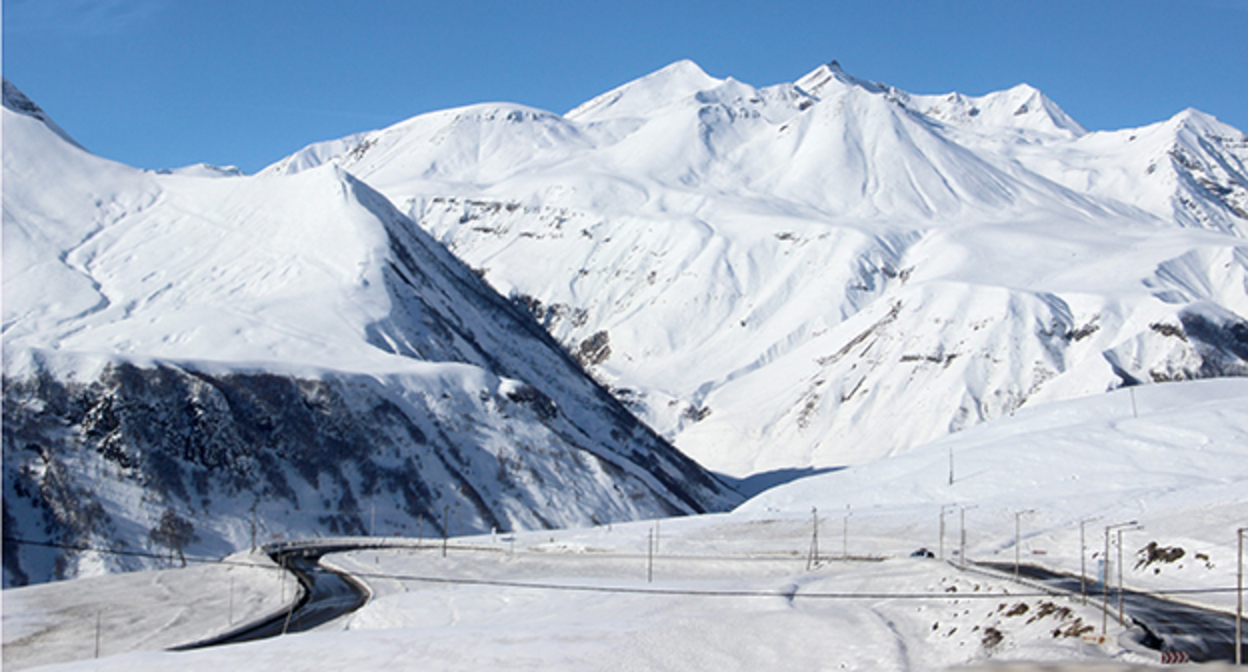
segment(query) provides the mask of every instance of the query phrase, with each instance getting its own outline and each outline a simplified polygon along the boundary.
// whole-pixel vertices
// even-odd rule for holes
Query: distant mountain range
[[[450,532],[590,524],[728,508],[741,498],[700,466],[737,478],[873,461],[1025,406],[1142,383],[1248,373],[1248,136],[1197,111],[1140,129],[1091,133],[1027,85],[980,97],[915,95],[853,77],[832,62],[791,83],[762,88],[713,78],[684,60],[598,97],[563,115],[500,102],[435,112],[384,129],[308,146],[251,177],[205,165],[150,173],[89,155],[6,81],[4,116],[4,523],[6,536],[146,550],[165,511],[194,523],[200,552],[222,552],[250,544],[252,510],[267,534]],[[5,585],[142,565],[91,553],[63,553],[5,543]]]
[[[700,463],[737,477],[778,469],[834,466],[875,460],[1030,404],[1097,393],[1130,384],[1247,372],[1248,136],[1193,109],[1142,129],[1089,133],[1040,92],[1025,85],[980,97],[913,94],[853,77],[832,62],[791,83],[758,89],[731,79],[714,79],[686,60],[603,94],[562,116],[515,105],[487,104],[423,115],[382,130],[310,146],[262,172],[286,176],[330,162],[369,184],[535,317],[642,418]]]

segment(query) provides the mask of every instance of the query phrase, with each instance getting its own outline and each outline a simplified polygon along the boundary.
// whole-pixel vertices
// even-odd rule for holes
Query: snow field
[[[330,555],[329,561],[366,581],[374,598],[357,613],[310,632],[256,643],[183,653],[133,653],[58,669],[301,669],[305,670],[417,666],[435,669],[888,669],[933,670],[992,661],[1157,663],[1157,652],[1139,649],[1110,618],[1109,639],[1103,644],[1083,639],[1098,632],[1102,615],[1096,602],[1039,594],[1034,587],[1009,581],[1008,572],[988,575],[957,570],[962,507],[966,507],[967,559],[982,562],[1013,563],[1018,520],[1023,561],[1078,575],[1080,567],[1079,522],[1085,519],[1088,576],[1094,579],[1105,525],[1137,519],[1144,529],[1124,532],[1125,586],[1145,590],[1213,590],[1171,596],[1229,612],[1234,606],[1235,528],[1248,525],[1248,380],[1226,379],[1150,386],[1036,407],[975,427],[899,456],[802,479],[766,491],[730,513],[561,530],[456,538],[444,559],[439,540],[426,539],[420,547]],[[1179,559],[1138,564],[1148,543],[1185,550]],[[818,510],[818,561],[808,570],[812,541],[812,506]],[[657,532],[652,582],[647,582],[649,544]],[[921,546],[951,561],[908,557]],[[954,485],[948,485],[950,449],[954,457]],[[946,511],[943,550],[940,537],[941,507]]]
[[[122,573],[4,590],[3,597],[3,661],[5,669],[16,670],[96,657],[97,647],[100,658],[131,651],[158,650],[211,638],[251,621],[261,620],[290,608],[303,591],[292,574],[280,570],[267,555],[244,552],[229,556],[224,563],[192,564],[188,568]]]
[[[959,575],[943,562],[905,558],[876,562],[826,561],[809,573],[801,556],[680,556],[664,548],[655,559],[655,582],[645,582],[645,553],[620,553],[577,543],[625,538],[631,548],[645,525],[635,523],[591,534],[556,533],[556,544],[543,544],[533,535],[522,535],[513,554],[501,539],[493,549],[471,550],[454,546],[443,559],[435,543],[418,550],[363,551],[331,557],[333,563],[365,578],[375,597],[358,613],[313,632],[241,645],[181,653],[134,653],[50,669],[254,669],[376,669],[395,666],[428,669],[600,669],[615,670],[888,669],[941,670],[952,664],[988,659],[1068,659],[1075,657],[1148,660],[1112,645],[1103,650],[1076,637],[1054,636],[1053,629],[1076,627],[1095,620],[1098,611],[1042,597],[1006,581]],[[703,550],[714,550],[715,539],[729,541],[744,531],[740,525],[705,523],[700,526]],[[557,590],[517,586],[525,582],[612,589],[668,591],[654,594]],[[453,585],[389,578],[385,575],[506,582],[514,585]],[[814,595],[897,593],[898,597],[819,598]],[[674,519],[663,526],[678,540],[684,531]],[[976,597],[987,593],[1026,592],[1031,597]],[[744,596],[705,594],[725,591],[759,594]]]

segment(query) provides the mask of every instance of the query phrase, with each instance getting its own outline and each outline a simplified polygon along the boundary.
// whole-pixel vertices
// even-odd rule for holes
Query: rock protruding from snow
[[[6,78],[2,79],[3,94],[3,107],[15,113],[27,116],[41,122],[60,137],[74,146],[82,147],[62,129],[35,103]]]

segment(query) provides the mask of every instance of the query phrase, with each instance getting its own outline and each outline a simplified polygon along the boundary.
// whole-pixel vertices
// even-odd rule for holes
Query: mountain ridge
[[[171,515],[196,531],[188,552],[222,555],[246,546],[254,510],[268,535],[443,533],[587,525],[725,509],[741,497],[652,432],[606,392],[524,311],[502,297],[369,186],[332,164],[282,177],[145,172],[95,157],[64,140],[43,120],[5,110],[4,499],[6,537],[141,552],[157,543],[149,532]],[[5,543],[5,585],[151,566],[142,556],[44,550]]]
[[[444,179],[416,169],[428,164],[430,136],[397,138],[399,126],[372,134],[378,145],[332,159],[377,188],[504,293],[516,298],[652,425],[702,462],[739,478],[761,470],[836,466],[874,459],[1029,403],[1094,393],[1136,382],[1240,371],[1240,363],[1165,334],[1183,332],[1185,301],[1204,301],[1237,316],[1246,315],[1240,194],[1248,185],[1239,132],[1192,111],[1171,121],[1174,131],[1088,132],[1042,93],[1026,85],[982,96],[920,96],[854,77],[836,65],[821,65],[796,82],[760,88],[708,76],[692,62],[679,62],[592,99],[562,118],[577,142],[542,146],[540,159],[509,162],[507,171],[491,171],[493,154]],[[852,410],[818,390],[832,383],[818,362],[846,348],[861,361],[894,321],[915,338],[895,334],[889,364],[877,363],[868,377],[838,368],[847,402],[880,393],[868,407],[908,408],[920,402],[898,390],[940,390],[940,411],[907,427],[867,409]],[[500,156],[537,156],[525,132],[497,136]],[[929,307],[948,293],[963,325],[935,330],[919,326],[950,321]],[[967,343],[990,360],[1008,361],[1008,375],[968,362]],[[438,153],[453,152],[458,135],[450,128],[437,136]],[[848,326],[869,307],[879,329]],[[768,390],[761,405],[733,386]],[[847,447],[830,450],[822,435],[838,435]],[[1150,155],[1136,150],[1146,135],[1156,138]],[[1002,330],[987,341],[979,341],[988,323]],[[763,369],[787,381],[774,390]],[[792,358],[826,342],[802,364]],[[1199,350],[1221,364],[1205,366]]]

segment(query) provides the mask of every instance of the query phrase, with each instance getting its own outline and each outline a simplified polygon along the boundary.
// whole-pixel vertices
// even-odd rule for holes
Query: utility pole
[[[960,506],[960,536],[959,563],[961,568],[965,570],[966,556],[966,535],[965,514],[966,510],[977,508],[976,506]]]
[[[844,516],[843,537],[843,558],[847,560],[849,558],[848,553],[848,521],[852,514],[850,505],[846,504],[846,511]]]
[[[258,498],[251,508],[251,526],[250,530],[251,536],[251,550],[254,554],[257,544],[256,540],[257,530],[257,514]]]
[[[806,571],[810,571],[818,559],[818,525],[817,508],[812,506],[812,536],[810,549],[808,553],[808,558],[806,567]]]
[[[1021,539],[1021,516],[1027,514],[1036,513],[1033,508],[1028,510],[1015,512],[1016,530],[1015,547],[1014,580],[1019,583],[1020,577],[1020,561]]]
[[[946,504],[941,506],[940,513],[939,535],[938,546],[938,559],[944,561],[944,546],[946,526],[945,521],[945,516],[946,510],[951,509],[957,506],[956,504]]]
[[[442,557],[446,557],[449,531],[449,505],[444,505],[443,543],[442,546]]]
[[[1116,530],[1118,550],[1118,564],[1117,568],[1118,574],[1118,598],[1119,620],[1120,625],[1125,625],[1125,620],[1123,586],[1123,552],[1122,533],[1128,529],[1141,529],[1140,525],[1123,527]]]
[[[653,560],[655,541],[655,531],[653,527],[649,531],[648,541],[647,572],[647,582],[652,584],[653,576]]]
[[[369,537],[375,537],[375,502],[370,502],[370,516]]]
[[[1248,527],[1237,529],[1238,552],[1237,559],[1237,597],[1236,620],[1235,653],[1235,664],[1238,666],[1243,664],[1243,644],[1242,631],[1243,609],[1243,566],[1244,534],[1248,531]]]
[[[1108,583],[1110,576],[1109,552],[1110,548],[1110,532],[1115,529],[1122,527],[1138,526],[1138,521],[1133,520],[1128,522],[1109,525],[1105,527],[1105,537],[1103,561],[1104,569],[1102,580],[1103,615],[1102,622],[1102,637],[1107,636],[1108,600]]]
[[[1102,516],[1080,520],[1081,573],[1080,575],[1082,604],[1087,605],[1086,574],[1086,555],[1085,526],[1087,522],[1092,522],[1101,518]]]
[[[948,485],[952,486],[954,482],[954,455],[952,445],[949,448],[949,464]]]

